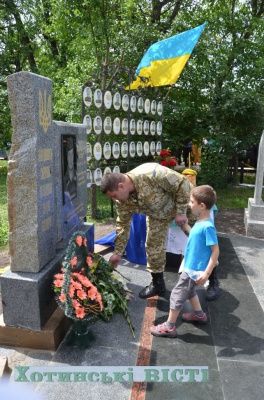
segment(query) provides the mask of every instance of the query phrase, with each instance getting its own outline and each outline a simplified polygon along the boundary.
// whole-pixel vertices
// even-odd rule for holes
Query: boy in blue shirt
[[[171,293],[170,300],[170,310],[168,318],[166,322],[150,328],[152,335],[164,337],[176,337],[177,333],[175,324],[178,316],[183,307],[185,301],[189,299],[194,311],[191,313],[182,314],[182,319],[187,322],[194,322],[207,323],[207,314],[203,312],[200,302],[195,290],[196,284],[204,285],[212,272],[217,262],[219,255],[219,251],[217,235],[214,223],[210,217],[210,210],[216,201],[216,194],[212,187],[208,185],[202,185],[192,189],[190,195],[190,201],[189,205],[193,213],[198,215],[198,220],[191,229],[184,255],[184,268],[178,282]]]

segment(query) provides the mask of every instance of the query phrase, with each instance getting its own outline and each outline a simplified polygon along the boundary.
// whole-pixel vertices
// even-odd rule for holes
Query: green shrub
[[[228,160],[227,156],[219,151],[219,148],[213,144],[204,148],[202,152],[201,163],[201,169],[197,177],[197,184],[200,185],[207,184],[211,186],[216,190],[220,188],[223,188],[227,186],[227,172]]]
[[[3,176],[7,175],[7,168],[8,162],[5,160],[0,160],[0,175]]]
[[[111,199],[107,196],[104,194],[102,194],[99,187],[96,187],[96,196],[97,200],[96,219],[101,221],[99,222],[108,221],[112,218],[113,218],[115,219],[117,215],[115,205],[111,205]],[[91,220],[91,190],[89,187],[88,192],[88,197],[87,214],[87,218],[90,222]]]

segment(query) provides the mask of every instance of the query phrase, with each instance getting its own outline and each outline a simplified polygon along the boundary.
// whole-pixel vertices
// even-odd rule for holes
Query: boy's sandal
[[[156,326],[152,326],[150,329],[151,333],[155,336],[168,337],[177,337],[176,325],[174,328],[170,330],[167,326],[166,322],[163,323]]]

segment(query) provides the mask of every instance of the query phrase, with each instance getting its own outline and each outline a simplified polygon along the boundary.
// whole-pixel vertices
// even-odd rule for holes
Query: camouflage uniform
[[[147,270],[153,273],[159,273],[164,271],[166,260],[166,234],[169,226],[177,214],[182,215],[186,215],[187,206],[189,202],[190,191],[191,187],[189,182],[184,176],[177,172],[156,163],[146,163],[132,170],[126,174],[132,181],[136,189],[136,193],[131,193],[127,201],[116,201],[117,212],[118,214],[116,230],[117,234],[115,241],[115,254],[122,254],[126,246],[129,236],[132,213],[139,213],[147,216],[147,237],[146,242],[147,266]]]

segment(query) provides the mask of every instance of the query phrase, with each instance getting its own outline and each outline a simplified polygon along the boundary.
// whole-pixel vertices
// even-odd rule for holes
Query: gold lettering
[[[48,161],[52,159],[52,149],[41,149],[40,151],[39,149],[38,156],[38,160],[39,162],[43,162]]]
[[[52,192],[52,183],[50,183],[40,186],[40,197],[42,198],[51,194]]]
[[[52,220],[51,217],[49,217],[45,219],[42,222],[42,232],[44,232],[51,228],[52,224]]]
[[[41,173],[41,179],[46,179],[51,177],[50,167],[48,165],[47,167],[43,167],[40,169]]]
[[[50,201],[48,201],[44,203],[43,202],[42,209],[44,215],[49,213],[51,208],[51,205]]]

